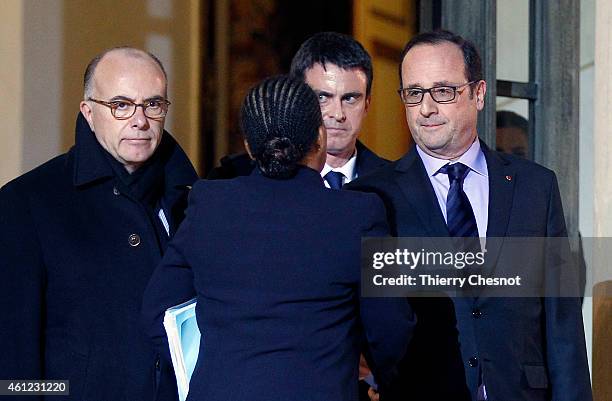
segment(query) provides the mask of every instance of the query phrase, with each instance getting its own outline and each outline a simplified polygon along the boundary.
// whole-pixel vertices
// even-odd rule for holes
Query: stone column
[[[612,357],[612,268],[604,253],[610,253],[605,244],[612,235],[612,65],[612,3],[606,0],[596,0],[595,33],[595,48],[594,119],[594,235],[596,242],[594,258],[596,271],[593,299],[593,386],[596,401],[612,400],[612,382],[610,378],[611,370],[610,361]]]

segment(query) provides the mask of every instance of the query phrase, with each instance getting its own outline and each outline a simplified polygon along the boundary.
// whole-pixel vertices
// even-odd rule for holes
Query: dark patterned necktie
[[[325,179],[328,183],[330,187],[330,188],[338,190],[342,188],[342,181],[344,177],[345,176],[341,173],[336,171],[330,171],[325,175]]]
[[[470,170],[469,167],[461,163],[455,163],[453,164],[448,164],[439,169],[440,172],[448,175],[450,184],[446,202],[447,220],[447,226],[451,237],[478,237],[478,231],[474,213],[468,198],[463,189],[463,183],[465,178]]]

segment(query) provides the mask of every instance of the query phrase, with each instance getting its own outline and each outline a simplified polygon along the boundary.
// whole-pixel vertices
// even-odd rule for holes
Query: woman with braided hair
[[[271,178],[284,179],[292,177],[297,171],[299,166],[306,166],[318,171],[322,170],[326,157],[326,134],[319,105],[315,94],[307,85],[299,81],[287,78],[270,78],[254,88],[248,93],[243,103],[241,113],[241,123],[245,136],[245,147],[252,158],[256,161],[260,171],[263,175]]]
[[[326,189],[319,174],[325,162],[326,137],[317,96],[305,83],[283,76],[265,79],[249,91],[243,103],[241,121],[247,150],[258,166],[251,175],[230,180],[200,181],[192,189],[186,218],[154,275],[145,294],[143,313],[149,333],[162,354],[167,355],[162,320],[165,309],[197,296],[196,314],[202,338],[197,364],[190,383],[188,401],[356,401],[360,351],[366,355],[383,394],[385,384],[392,378],[393,366],[402,356],[415,319],[403,298],[360,298],[360,241],[362,237],[387,235],[384,206],[374,194]]]

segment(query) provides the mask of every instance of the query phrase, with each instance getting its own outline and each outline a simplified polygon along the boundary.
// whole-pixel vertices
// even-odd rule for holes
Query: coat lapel
[[[434,191],[423,164],[414,145],[407,155],[398,161],[395,169],[396,175],[396,181],[407,200],[420,219],[422,224],[430,237],[444,237],[449,235],[448,230],[441,211]]]
[[[509,161],[503,158],[497,152],[491,152],[481,141],[481,145],[486,159],[489,176],[489,203],[487,233],[487,237],[504,237],[506,234],[512,205],[514,189],[514,184],[516,180],[516,173]]]
[[[490,151],[486,145],[481,140],[481,146],[486,159],[489,177],[489,199],[487,233],[487,238],[496,238],[495,240],[487,241],[487,258],[489,267],[487,271],[492,274],[497,261],[503,240],[506,235],[512,207],[515,183],[517,178],[515,170],[510,162],[497,152]]]
[[[368,174],[376,169],[385,165],[389,163],[387,160],[380,157],[370,150],[358,140],[356,143],[357,156],[356,161],[356,172],[359,176]]]

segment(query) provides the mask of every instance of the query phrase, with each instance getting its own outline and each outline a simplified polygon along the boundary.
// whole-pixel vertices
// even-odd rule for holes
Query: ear
[[[370,105],[371,101],[371,94],[369,95],[367,95],[365,101],[364,116],[369,110]]]
[[[92,110],[90,104],[86,101],[84,100],[80,102],[80,107],[79,107],[81,112],[87,121],[89,125],[91,130],[95,132],[92,115]]]
[[[249,145],[246,139],[247,138],[243,139],[243,142],[245,149],[251,160],[255,160],[255,159],[252,153]]]
[[[322,149],[322,153],[326,155],[327,147],[327,134],[325,126],[323,124],[319,127],[318,132],[318,136],[317,141],[315,145],[320,149]]]
[[[480,80],[476,88],[476,100],[477,110],[481,111],[484,107],[484,102],[486,91],[486,81],[482,80]]]

